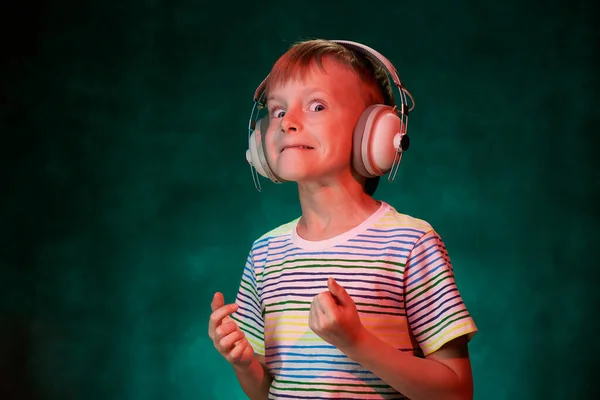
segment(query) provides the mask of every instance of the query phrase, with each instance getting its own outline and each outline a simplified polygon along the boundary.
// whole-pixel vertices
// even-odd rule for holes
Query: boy
[[[297,182],[302,216],[267,233],[253,243],[244,271],[236,303],[225,305],[222,293],[215,293],[209,325],[209,335],[218,351],[231,363],[242,388],[250,399],[320,399],[324,398],[369,399],[472,399],[472,376],[467,344],[477,329],[462,300],[455,283],[452,267],[442,240],[427,222],[399,213],[390,205],[373,197],[378,177],[364,177],[355,168],[353,150],[357,145],[353,132],[363,112],[372,104],[393,104],[393,93],[382,69],[368,57],[342,44],[324,40],[312,40],[296,44],[276,62],[265,86],[268,114],[268,128],[262,127],[265,157],[276,180]]]

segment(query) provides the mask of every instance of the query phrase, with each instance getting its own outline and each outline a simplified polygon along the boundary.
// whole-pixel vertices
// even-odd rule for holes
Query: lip
[[[287,145],[283,146],[280,152],[283,152],[288,149],[306,150],[310,150],[315,149],[312,147],[307,145],[299,144],[290,144],[292,145]]]

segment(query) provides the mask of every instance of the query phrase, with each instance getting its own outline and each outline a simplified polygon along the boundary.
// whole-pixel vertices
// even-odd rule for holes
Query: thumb
[[[336,282],[334,278],[330,277],[328,280],[328,288],[330,292],[337,300],[341,305],[347,304],[351,299],[349,295],[343,287]]]
[[[213,299],[211,303],[211,308],[213,312],[220,308],[224,306],[224,297],[222,293],[218,292],[216,292],[213,297]]]

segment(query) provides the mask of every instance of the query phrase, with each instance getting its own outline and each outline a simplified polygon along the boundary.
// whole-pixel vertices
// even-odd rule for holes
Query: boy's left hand
[[[313,300],[310,308],[309,317],[309,326],[319,337],[343,351],[343,350],[354,346],[364,332],[365,329],[361,322],[355,303],[343,287],[336,282],[333,278],[328,278],[328,290],[318,294]]]

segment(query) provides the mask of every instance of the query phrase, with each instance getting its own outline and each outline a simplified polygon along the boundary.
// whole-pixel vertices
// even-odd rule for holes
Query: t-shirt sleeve
[[[431,354],[448,342],[466,334],[469,341],[478,330],[463,301],[456,284],[453,269],[445,246],[440,237],[434,230],[430,230],[419,239],[413,248],[405,266],[404,279],[405,304],[408,321],[413,334],[425,355]]]
[[[245,334],[255,353],[261,355],[265,355],[264,334],[264,322],[262,308],[262,304],[259,293],[259,282],[253,260],[252,252],[250,252],[244,268],[236,299],[236,303],[239,309],[231,315],[232,319],[237,322],[239,327]]]

